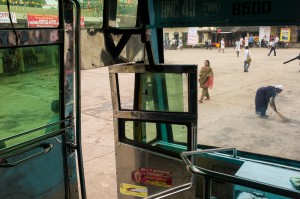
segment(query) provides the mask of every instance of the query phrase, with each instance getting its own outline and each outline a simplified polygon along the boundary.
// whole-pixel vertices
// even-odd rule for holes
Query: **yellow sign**
[[[147,187],[134,185],[130,184],[122,183],[120,186],[120,193],[124,194],[125,195],[135,196],[138,197],[148,197],[148,191]]]
[[[290,42],[290,28],[281,28],[280,37],[280,41]]]

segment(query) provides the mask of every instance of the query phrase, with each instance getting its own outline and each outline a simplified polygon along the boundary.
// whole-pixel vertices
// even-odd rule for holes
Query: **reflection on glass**
[[[137,85],[136,83],[136,92],[139,92],[135,100],[134,97],[134,78],[133,74],[119,74],[119,82],[120,94],[121,108],[125,109],[144,110],[153,111],[182,112],[188,112],[188,81],[187,74],[173,74],[169,73],[165,74],[155,73],[157,74],[136,74],[140,77]],[[135,107],[134,106],[134,99],[136,102]]]
[[[95,1],[96,0],[91,0],[89,1],[80,1],[81,8],[81,12],[82,20],[84,20],[84,27],[87,28],[98,28],[102,26],[103,20],[103,7],[104,3],[103,0],[99,0]],[[83,26],[82,27],[83,29]]]
[[[1,57],[0,66],[0,94],[1,98],[0,115],[0,140],[24,132],[34,129],[59,120],[59,112],[60,108],[58,103],[59,97],[59,71],[58,46],[41,46],[37,47],[32,47],[12,49],[1,49],[0,52]],[[51,129],[44,130],[37,132],[31,133],[13,140],[9,140],[4,143],[0,141],[0,146],[10,146],[46,133],[50,133]],[[28,56],[30,54],[33,56]]]
[[[28,1],[25,0],[21,1],[9,1],[10,5],[10,9],[12,22],[15,28],[26,28],[45,27],[49,27],[51,28],[58,27],[59,23],[58,16],[58,1],[34,0]],[[2,28],[11,28],[7,5],[6,6],[6,1],[0,1],[0,11],[2,15],[0,26]]]
[[[187,126],[183,125],[173,124],[167,125],[169,124],[158,123],[131,121],[125,121],[125,136],[127,139],[136,141],[145,144],[173,152],[178,152],[185,151],[187,147],[188,139],[188,130]],[[165,132],[158,131],[160,125],[164,125],[169,126]],[[162,137],[167,137],[167,140],[163,140]],[[161,134],[167,134],[164,136]]]
[[[137,0],[125,1],[123,0],[118,2],[117,11],[117,27],[135,27],[136,22],[137,8]]]

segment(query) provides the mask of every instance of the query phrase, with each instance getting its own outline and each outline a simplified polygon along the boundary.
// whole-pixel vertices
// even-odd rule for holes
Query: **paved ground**
[[[284,65],[283,62],[299,55],[299,49],[277,49],[277,56],[267,56],[268,49],[251,49],[253,61],[247,74],[243,72],[243,48],[241,52],[241,56],[237,58],[233,48],[226,48],[224,53],[220,53],[215,49],[211,50],[199,49],[170,50],[165,52],[165,62],[177,64],[198,64],[200,69],[205,59],[209,59],[215,74],[215,81],[214,88],[210,90],[211,100],[198,105],[199,118],[198,123],[198,143],[217,146],[235,147],[240,150],[270,155],[292,159],[300,160],[299,140],[300,136],[300,103],[299,98],[300,94],[299,79],[300,75],[298,61],[294,61]],[[88,199],[115,199],[117,187],[115,178],[114,141],[110,90],[107,67],[82,71],[82,112],[83,150],[87,192]],[[257,87],[279,84],[284,85],[284,91],[276,97],[276,102],[279,112],[292,120],[288,123],[283,122],[272,110],[268,110],[269,119],[258,118],[254,113],[254,98]],[[125,77],[124,83],[128,84],[131,77]],[[128,91],[127,97],[132,97],[132,92]]]

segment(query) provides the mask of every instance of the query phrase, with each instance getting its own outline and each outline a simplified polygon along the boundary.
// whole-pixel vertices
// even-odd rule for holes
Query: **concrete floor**
[[[198,64],[199,70],[205,59],[210,60],[215,76],[214,88],[210,90],[211,100],[198,105],[198,143],[223,147],[235,147],[240,150],[269,155],[291,159],[300,160],[299,140],[300,136],[300,103],[299,98],[300,94],[299,79],[300,75],[298,61],[294,61],[284,65],[283,62],[295,57],[299,54],[299,49],[277,49],[277,56],[267,56],[269,50],[264,48],[251,50],[253,60],[248,73],[243,73],[243,48],[240,53],[240,57],[237,57],[233,48],[226,48],[224,53],[219,53],[216,48],[211,50],[199,49],[169,50],[165,52],[165,63],[182,64]],[[117,193],[114,147],[114,137],[109,79],[107,68],[98,68],[82,71],[82,119],[83,149],[87,194],[88,199],[112,199],[117,198]],[[254,112],[254,98],[256,90],[262,86],[266,86],[280,84],[284,85],[284,91],[276,97],[276,104],[279,112],[292,120],[288,123],[283,122],[272,110],[268,110],[269,119],[260,119]],[[132,91],[128,88],[127,98],[132,98]],[[129,76],[124,81],[125,85],[133,78]],[[202,94],[200,89],[198,95]]]

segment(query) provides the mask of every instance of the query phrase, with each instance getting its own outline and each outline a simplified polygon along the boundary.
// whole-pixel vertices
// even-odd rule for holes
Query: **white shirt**
[[[240,45],[243,45],[243,38],[240,38]]]
[[[250,55],[250,53],[249,49],[246,49],[244,52],[244,61],[247,61],[247,59]]]
[[[225,44],[224,40],[221,40],[221,49],[224,49],[225,48]]]
[[[241,44],[239,43],[241,42],[237,41],[235,43],[235,47],[236,51],[239,51],[240,49]]]
[[[245,37],[245,46],[248,46],[249,45],[249,41],[247,37]]]

